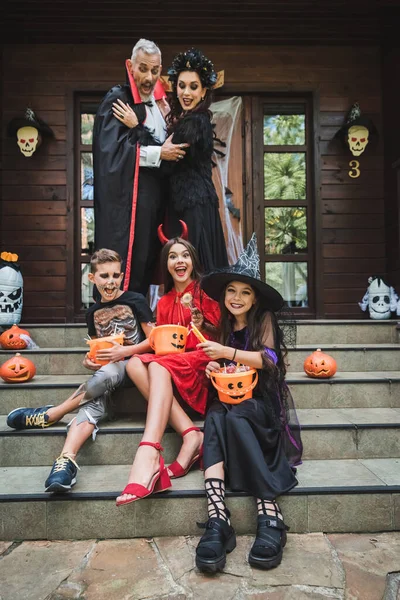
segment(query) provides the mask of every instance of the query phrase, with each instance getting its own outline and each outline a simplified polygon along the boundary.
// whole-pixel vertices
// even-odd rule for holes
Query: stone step
[[[325,344],[322,349],[336,359],[339,371],[394,371],[398,369],[400,364],[400,344],[337,344],[331,345]],[[87,374],[87,370],[82,364],[84,348],[43,348],[36,350],[24,351],[36,366],[38,374],[58,375],[66,375]],[[309,354],[315,350],[315,345],[308,344],[289,350],[288,358],[289,364],[288,372],[297,372],[302,370],[304,361]],[[0,350],[0,363],[4,362],[15,353],[11,351]]]
[[[59,496],[45,495],[43,484],[48,475],[49,467],[12,467],[0,469],[0,524],[3,540],[36,539],[83,539],[194,535],[200,534],[195,521],[206,521],[206,502],[203,489],[203,477],[200,471],[192,471],[186,477],[173,481],[172,489],[123,507],[115,507],[115,498],[125,486],[129,471],[128,465],[107,466],[86,466],[78,474],[78,481],[72,492]],[[298,468],[299,485],[279,500],[291,533],[318,532],[365,532],[398,530],[400,526],[400,459],[370,459],[360,460],[307,461]],[[255,531],[254,500],[243,493],[228,492],[227,501],[238,534],[249,534]]]
[[[311,344],[315,345],[341,343],[394,343],[398,342],[397,320],[374,321],[369,319],[360,319],[356,320],[297,320],[297,344]],[[87,332],[86,324],[51,324],[45,325],[29,324],[22,326],[29,330],[34,341],[41,347],[78,347],[84,345],[84,339]]]
[[[297,408],[375,408],[379,407],[388,408],[400,408],[400,371],[371,371],[369,372],[339,372],[331,379],[312,379],[306,376],[304,372],[293,372],[287,374],[287,381],[293,395]],[[0,414],[7,414],[18,406],[36,407],[49,404],[59,404],[75,391],[89,376],[87,372],[82,375],[37,375],[32,381],[22,384],[8,384],[0,381]],[[124,413],[134,412],[139,413],[145,411],[145,403],[138,391],[133,388],[120,390],[113,394],[117,412]]]
[[[400,457],[400,409],[386,408],[364,409],[298,409],[298,417],[301,424],[305,460],[372,458],[387,458]],[[75,415],[71,414],[55,425],[44,429],[15,431],[7,427],[5,415],[0,416],[0,467],[49,465],[59,455],[65,439],[65,427]],[[144,418],[140,415],[103,422],[95,444],[88,440],[79,455],[79,462],[84,465],[106,464],[130,464],[144,432]],[[169,428],[163,437],[164,455],[166,462],[172,462],[178,453],[181,442],[180,437]],[[203,427],[203,421],[197,421],[196,425]]]

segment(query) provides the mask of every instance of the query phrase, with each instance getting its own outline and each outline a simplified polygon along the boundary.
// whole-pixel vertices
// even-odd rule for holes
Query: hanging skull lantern
[[[23,280],[19,264],[17,263],[18,255],[6,252],[0,254],[0,326],[9,326],[19,323],[21,319],[23,302]]]
[[[31,157],[35,151],[37,146],[41,139],[38,130],[34,127],[23,127],[17,130],[17,143],[22,153],[25,157]]]
[[[53,136],[53,132],[49,126],[41,119],[36,115],[32,109],[27,108],[23,118],[18,117],[11,120],[8,126],[8,135],[12,136],[16,135],[18,145],[22,154],[26,157],[32,157],[32,156],[41,143],[43,136]]]
[[[398,300],[398,297],[393,287],[389,286],[380,276],[373,276],[368,279],[369,286],[359,306],[365,312],[368,306],[370,318],[377,320],[391,319],[391,312],[395,312]]]
[[[348,143],[351,153],[355,156],[360,156],[365,150],[368,143],[369,135],[369,130],[364,126],[353,125],[349,128],[348,133]]]
[[[365,150],[372,137],[378,134],[375,127],[370,118],[362,116],[360,107],[358,103],[355,103],[351,108],[346,118],[345,124],[341,128],[336,134],[335,136],[343,141],[348,147],[353,156],[359,157]]]

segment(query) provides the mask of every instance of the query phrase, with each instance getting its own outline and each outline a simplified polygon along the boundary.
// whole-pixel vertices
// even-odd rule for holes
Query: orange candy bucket
[[[123,345],[124,337],[124,333],[104,337],[85,341],[90,346],[90,350],[88,356],[91,361],[101,365],[105,365],[110,362],[107,360],[101,360],[96,358],[96,355],[99,350],[109,348],[113,346],[113,342]]]
[[[252,397],[252,391],[258,381],[258,374],[256,369],[251,369],[247,371],[230,373],[222,371],[211,372],[210,375],[213,386],[217,389],[219,400],[224,403],[233,404],[238,404]]]
[[[181,353],[185,352],[187,336],[188,332],[187,327],[176,325],[163,325],[152,328],[148,340],[156,355],[163,355],[175,353]]]

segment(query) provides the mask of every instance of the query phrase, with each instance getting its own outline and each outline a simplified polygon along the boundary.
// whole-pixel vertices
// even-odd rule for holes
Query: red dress
[[[192,332],[187,337],[185,353],[160,356],[150,354],[134,355],[144,363],[157,362],[168,370],[177,391],[182,399],[197,412],[204,414],[206,409],[209,381],[205,374],[205,368],[210,360],[203,350],[196,350],[196,346],[199,342]],[[182,293],[178,293],[174,288],[159,300],[157,307],[157,325],[176,324],[188,326],[191,320],[191,310],[182,305],[181,299],[184,294],[191,293],[193,298],[193,303],[202,313],[206,321],[215,326],[219,325],[220,312],[218,303],[207,296],[204,292],[200,290],[197,282],[191,282]],[[212,339],[207,333],[202,332],[205,338]]]

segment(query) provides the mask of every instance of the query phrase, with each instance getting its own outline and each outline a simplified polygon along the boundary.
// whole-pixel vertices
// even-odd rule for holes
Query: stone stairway
[[[388,531],[400,528],[400,348],[396,321],[300,321],[298,327],[298,346],[289,353],[290,366],[287,379],[294,397],[303,433],[304,463],[298,469],[299,485],[280,501],[291,532]],[[19,385],[0,384],[0,539],[74,539],[197,534],[196,522],[207,518],[201,471],[192,471],[184,478],[174,481],[171,490],[125,507],[116,508],[115,498],[125,485],[131,461],[143,431],[145,402],[135,390],[122,390],[116,396],[118,412],[115,420],[104,422],[95,443],[88,441],[79,456],[78,482],[71,493],[57,496],[45,494],[43,485],[53,461],[61,449],[68,420],[44,430],[14,432],[5,425],[7,412],[19,406],[37,406],[62,402],[87,376],[87,371],[81,366],[86,328],[82,325],[26,326],[41,349],[28,352],[38,368],[38,374],[30,383]],[[320,346],[337,359],[338,374],[332,380],[312,380],[304,375],[302,367],[305,356]],[[238,534],[253,532],[255,527],[253,500],[244,494],[228,492],[229,504]],[[171,430],[167,430],[163,442],[166,462],[173,461],[178,451],[181,439]],[[0,351],[0,363],[7,359],[9,352]]]

